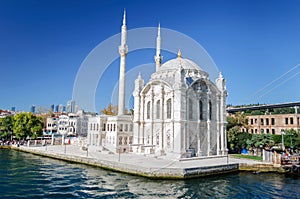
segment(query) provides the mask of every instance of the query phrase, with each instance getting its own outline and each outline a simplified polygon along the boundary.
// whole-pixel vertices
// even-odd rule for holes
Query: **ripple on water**
[[[82,165],[72,164],[57,160],[37,156],[30,154],[9,150],[0,150],[0,198],[162,198],[241,198],[300,198],[300,183],[298,178],[285,177],[284,175],[270,174],[237,173],[204,178],[180,181],[164,180],[152,180],[139,177],[122,174]]]

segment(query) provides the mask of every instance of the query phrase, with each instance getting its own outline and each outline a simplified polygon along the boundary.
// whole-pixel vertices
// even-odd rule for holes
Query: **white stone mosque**
[[[153,154],[156,156],[164,156],[172,158],[182,158],[211,156],[227,154],[226,129],[226,103],[227,93],[225,80],[220,72],[215,84],[210,80],[208,74],[192,61],[183,57],[179,49],[177,58],[162,63],[161,46],[160,25],[158,29],[155,60],[156,66],[156,70],[151,76],[149,82],[145,83],[140,74],[135,81],[135,88],[133,93],[134,99],[134,113],[133,117],[125,114],[125,81],[126,57],[128,50],[127,41],[126,13],[124,10],[123,24],[121,30],[121,45],[119,46],[120,60],[118,116],[108,116],[102,115],[95,118],[90,118],[89,124],[88,143],[92,145],[97,145],[116,152],[129,152],[143,154]]]

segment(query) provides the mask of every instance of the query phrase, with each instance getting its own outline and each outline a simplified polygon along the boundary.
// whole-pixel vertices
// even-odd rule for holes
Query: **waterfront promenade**
[[[131,153],[113,154],[106,151],[101,151],[100,148],[94,147],[89,147],[88,150],[84,150],[80,147],[75,145],[50,145],[46,146],[29,147],[25,146],[16,147],[12,147],[13,149],[53,158],[59,159],[76,163],[81,163],[121,172],[152,178],[171,179],[182,179],[213,175],[237,171],[240,170],[261,171],[261,168],[268,168],[264,171],[269,171],[274,166],[257,161],[245,159],[238,159],[225,156],[220,157],[200,158],[195,158],[188,160],[184,159],[178,160],[170,160],[163,156],[159,157],[140,155]]]

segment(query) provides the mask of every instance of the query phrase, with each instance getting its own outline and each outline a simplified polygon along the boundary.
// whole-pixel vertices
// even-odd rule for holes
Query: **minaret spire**
[[[157,72],[160,67],[162,61],[161,50],[161,43],[160,28],[160,22],[158,25],[158,31],[156,45],[156,54],[154,58],[155,60],[156,66],[156,70]]]
[[[124,9],[123,20],[123,26],[126,26],[126,9]]]
[[[120,65],[119,84],[119,92],[118,111],[118,115],[124,115],[125,113],[125,80],[126,62],[126,56],[128,51],[128,47],[126,43],[127,39],[127,35],[126,18],[126,11],[124,8],[123,23],[121,30],[121,44],[119,47],[120,61]]]

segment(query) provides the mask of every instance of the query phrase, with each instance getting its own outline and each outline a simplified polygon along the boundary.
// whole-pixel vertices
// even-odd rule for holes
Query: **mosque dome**
[[[194,62],[188,59],[183,58],[181,57],[181,53],[179,50],[178,55],[178,57],[174,59],[170,60],[160,66],[159,71],[166,70],[172,70],[180,68],[186,69],[201,70],[202,72],[202,69]]]

